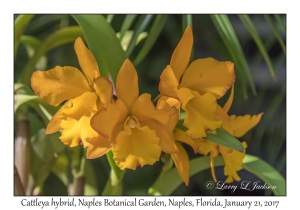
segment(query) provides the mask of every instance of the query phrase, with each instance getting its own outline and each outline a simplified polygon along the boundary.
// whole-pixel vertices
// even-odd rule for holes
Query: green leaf
[[[134,33],[133,31],[129,30],[130,31],[126,31],[124,36],[122,40],[120,41],[121,43],[121,45],[124,51],[126,51],[131,40]],[[146,38],[148,34],[147,32],[144,32],[140,34],[139,35],[136,41],[136,45],[142,40]],[[117,33],[116,35],[119,39],[120,37],[120,33]]]
[[[182,32],[183,34],[186,29],[186,27],[189,25],[193,30],[193,27],[192,14],[185,14],[183,15],[182,16]],[[194,46],[192,46],[192,50],[190,58],[190,62],[192,62],[194,59]]]
[[[74,18],[81,27],[85,37],[90,50],[91,50],[95,57],[98,63],[98,65],[102,75],[108,78],[108,74],[110,73],[113,80],[116,81],[117,73],[118,75],[119,70],[127,57],[114,31],[110,25],[105,19],[102,15],[73,15]]]
[[[275,78],[274,68],[271,61],[269,56],[262,41],[260,37],[251,20],[248,15],[239,15],[239,17],[245,25],[247,29],[250,33],[252,37],[257,45],[265,60],[269,68],[270,73],[273,78]]]
[[[247,79],[253,94],[254,95],[256,95],[256,90],[252,76],[245,56],[239,41],[234,30],[230,21],[227,15],[211,15],[211,17],[220,35],[234,62],[237,67],[235,70],[239,79],[242,84],[242,89],[244,96],[244,98],[247,98],[247,95],[245,81],[244,77],[246,76],[246,80]]]
[[[263,181],[270,186],[276,186],[276,188],[272,190],[275,195],[279,195],[284,196],[286,195],[286,182],[284,178],[279,172],[266,162],[263,160],[255,156],[250,155],[246,155],[243,161],[243,168],[253,174],[260,178]]]
[[[137,24],[134,29],[134,34],[130,42],[126,51],[126,54],[129,58],[132,53],[135,47],[136,40],[141,33],[144,32],[144,31],[150,22],[153,16],[154,15],[142,15],[139,19],[138,23]]]
[[[39,46],[36,50],[33,56],[29,59],[24,68],[21,75],[20,82],[28,86],[30,86],[30,79],[32,74],[35,69],[36,64],[43,55],[44,55],[50,50],[61,45],[68,43],[73,42],[79,37],[83,37],[82,31],[81,31],[80,27],[76,26],[69,26],[71,27],[64,28],[56,31],[48,36]]]
[[[175,166],[174,168],[166,172],[159,177],[152,186],[149,190],[148,193],[151,195],[170,195],[174,190],[180,186],[183,182]],[[210,168],[210,157],[200,157],[194,159],[190,161],[190,177],[202,171]],[[219,166],[223,166],[224,164],[223,157],[219,156],[214,159],[214,165],[215,167]]]
[[[192,28],[193,28],[192,15],[193,14],[184,14],[182,18],[182,32],[183,34],[185,30],[188,25]]]
[[[14,111],[16,112],[19,108],[21,105],[26,104],[29,102],[32,102],[36,104],[40,104],[44,106],[52,115],[58,110],[58,107],[54,107],[50,105],[46,102],[38,97],[39,96],[34,95],[16,94],[14,96],[15,107]]]
[[[281,19],[282,15],[276,14],[274,15],[277,20],[277,21],[281,27],[284,32],[286,32],[286,25],[284,20],[283,19],[282,17]]]
[[[14,93],[20,94],[35,95],[35,93],[27,86],[21,83],[14,83]]]
[[[108,17],[106,19],[108,23],[111,23],[114,17],[114,14],[110,14],[106,16]]]
[[[285,54],[286,54],[286,50],[285,45],[279,32],[277,28],[271,18],[270,15],[264,15],[265,19],[267,20],[271,27],[277,39],[281,46],[284,53]]]
[[[43,183],[44,181],[48,176],[55,162],[56,158],[57,155],[64,149],[64,145],[60,142],[59,138],[58,138],[60,134],[56,133],[48,135],[45,134],[45,129],[43,128],[39,130],[39,131],[35,137],[31,145],[33,150],[32,151],[32,161],[31,159],[32,164],[31,171],[33,178],[35,182],[35,186],[37,186]]]
[[[86,161],[84,170],[85,178],[84,195],[87,196],[96,196],[99,194],[98,185],[98,178],[96,175],[95,171],[91,162],[90,161]]]
[[[225,130],[222,128],[218,128],[214,131],[208,131],[207,133],[207,137],[203,138],[204,139],[211,142],[237,151],[242,152],[244,151],[244,148],[240,141],[233,136]],[[181,113],[177,124],[176,127],[177,128],[181,130],[186,131],[187,129],[183,124],[186,113],[184,112],[182,113]]]
[[[267,163],[259,158],[251,155],[246,155],[243,161],[243,168],[258,177],[264,182],[270,186],[276,186],[276,188],[272,190],[275,195],[286,195],[286,183],[284,178],[279,174],[277,170]],[[162,175],[151,187],[148,192],[151,195],[169,195],[178,187],[183,183],[183,182],[176,168],[173,168]],[[190,177],[200,172],[210,168],[210,157],[200,157],[194,159],[190,161]],[[219,156],[214,159],[214,167],[220,166],[224,166],[224,162],[222,156]]]
[[[154,44],[162,30],[167,20],[168,16],[169,15],[157,15],[153,24],[150,30],[149,34],[144,43],[139,53],[133,62],[136,67],[146,56]]]
[[[55,175],[55,174],[51,172],[45,181],[45,182],[42,189],[43,193],[48,196],[68,196],[68,191],[67,186],[65,186],[61,179]]]
[[[40,46],[41,42],[40,40],[32,36],[24,35],[22,35],[20,41],[25,47],[29,58],[33,56],[36,49]],[[41,56],[39,60],[37,62],[35,68],[40,69],[46,69],[47,65],[47,57],[45,56]]]
[[[65,151],[64,153],[58,156],[53,167],[52,166],[52,171],[67,187],[71,182],[72,184],[72,176],[70,164],[70,160],[67,155]]]
[[[15,19],[14,26],[14,55],[16,55],[18,49],[19,43],[20,38],[29,23],[34,16],[35,15],[31,15],[25,14],[24,15],[20,15]]]
[[[126,15],[126,16],[121,27],[120,31],[120,35],[119,40],[120,38],[121,42],[125,34],[129,29],[136,16],[135,14],[130,14]]]
[[[244,151],[244,148],[240,141],[233,136],[224,129],[222,128],[218,128],[214,131],[211,131],[207,132],[207,137],[203,138],[204,139],[211,142],[228,148],[242,152]]]

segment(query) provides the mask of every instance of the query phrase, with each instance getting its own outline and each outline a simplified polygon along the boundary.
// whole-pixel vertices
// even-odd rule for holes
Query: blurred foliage
[[[121,40],[126,40],[126,31],[132,30],[131,40],[122,44],[127,56],[135,63],[139,78],[140,93],[150,93],[153,100],[159,93],[158,88],[159,78],[162,71],[169,62],[173,51],[181,37],[186,25],[190,24],[193,28],[194,40],[193,59],[208,57],[212,57],[220,61],[229,60],[234,62],[236,71],[235,94],[234,100],[229,114],[233,113],[237,115],[264,113],[260,123],[239,140],[247,142],[248,146],[246,153],[250,155],[255,155],[277,169],[282,176],[286,179],[286,50],[285,46],[286,34],[286,15],[275,15],[132,15],[119,14],[103,16],[110,23],[115,33],[120,32],[119,36]],[[57,65],[79,67],[73,44],[77,36],[83,36],[76,20],[81,15],[37,15],[24,18],[15,14],[15,46],[14,79],[15,84],[21,82],[27,85],[19,97],[22,103],[28,103],[28,110],[25,117],[30,123],[30,133],[32,146],[31,165],[31,175],[29,183],[29,194],[58,195],[67,195],[69,191],[68,186],[73,184],[72,156],[78,152],[63,146],[56,135],[45,136],[43,131],[52,113],[47,113],[47,105],[35,96],[24,98],[22,94],[31,94],[29,88],[31,72],[37,69],[50,69]],[[148,191],[159,175],[163,166],[163,162],[157,162],[152,166],[145,166],[134,171],[128,170],[125,175],[123,182],[123,195],[147,195]],[[94,160],[87,160],[82,171],[86,173],[84,191],[85,195],[100,195],[104,189],[110,172],[110,166],[105,156]],[[210,170],[204,170],[191,177],[189,187],[181,184],[171,195],[233,195],[230,191],[205,190],[205,183],[211,180]],[[268,195],[273,192],[260,190],[251,192],[245,191],[238,191],[234,195]],[[257,181],[257,177],[245,170],[239,172],[242,180]],[[225,180],[222,167],[216,167],[216,174],[219,180]],[[191,160],[196,157],[190,147],[185,147],[189,154]],[[22,85],[15,87],[15,92],[22,90]],[[218,102],[223,104],[229,93]],[[73,30],[72,35],[65,33],[68,29]],[[142,33],[148,35],[141,38]],[[26,105],[16,104],[21,107]],[[16,109],[16,115],[20,114]],[[115,72],[111,74],[115,77]]]

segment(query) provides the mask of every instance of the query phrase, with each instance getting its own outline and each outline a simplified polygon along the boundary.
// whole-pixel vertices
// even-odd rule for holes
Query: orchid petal
[[[173,134],[172,132],[168,132],[168,131],[165,127],[165,125],[158,122],[154,120],[150,120],[142,122],[141,121],[141,125],[144,126],[148,126],[150,129],[155,131],[160,140],[159,144],[161,148],[162,151],[170,154],[178,151],[174,141]]]
[[[116,87],[117,97],[123,101],[127,108],[130,113],[131,109],[131,108],[133,104],[138,97],[139,96],[138,77],[137,73],[135,68],[129,59],[126,59],[121,68],[118,74],[116,83]]]
[[[260,121],[261,117],[263,113],[259,113],[261,114],[251,116],[249,115],[241,116],[231,115],[230,117],[230,121],[226,122],[223,123],[222,126],[224,129],[232,135],[238,138],[243,136],[244,135],[251,129],[257,125]]]
[[[79,64],[89,83],[92,88],[93,85],[93,79],[99,77],[100,75],[97,62],[94,56],[91,51],[87,48],[81,38],[77,38],[74,45],[75,51],[76,52],[79,63]]]
[[[178,172],[184,182],[185,182],[186,186],[188,186],[189,182],[189,173],[190,169],[189,158],[187,153],[183,147],[180,143],[176,143],[177,149],[178,147],[178,152],[174,153],[171,154],[172,158],[174,162]]]
[[[192,147],[193,147],[195,142],[194,141],[194,140],[189,137],[186,133],[187,132],[181,131],[183,130],[176,129],[174,133],[174,137],[176,141],[179,141],[183,143],[187,144]]]
[[[186,88],[182,88],[178,91],[182,106],[183,110],[185,110],[187,114],[184,120],[184,126],[188,127],[187,135],[194,139],[202,138],[207,136],[206,131],[209,130],[214,130],[217,128],[221,127],[222,121],[217,121],[214,119],[217,106],[216,99],[211,93],[207,93],[201,96],[198,92],[190,90]]]
[[[179,87],[186,87],[199,92],[202,95],[208,92],[213,93],[217,99],[223,96],[226,92],[232,85],[235,81],[234,64],[228,61],[224,62],[220,62],[212,58],[207,58],[203,59],[198,59],[192,62],[187,69],[184,74],[180,83]]]
[[[99,135],[96,137],[87,139],[86,141],[89,143],[87,151],[86,156],[88,159],[92,159],[97,158],[102,156],[112,149],[112,145],[110,141],[104,137],[103,137],[100,135]]]
[[[221,146],[219,148],[221,154],[222,154],[225,164],[224,171],[224,175],[227,176],[226,182],[229,183],[233,182],[233,180],[238,181],[242,180],[241,179],[237,173],[237,171],[241,170],[243,168],[242,166],[242,162],[245,156],[245,149],[243,153],[238,151],[234,150]],[[243,147],[244,147],[246,150],[247,146],[246,142],[242,142]]]
[[[158,100],[157,107],[159,109],[165,110],[167,111],[174,107],[176,108],[176,112],[175,114],[170,116],[170,119],[168,123],[164,125],[164,127],[169,133],[173,133],[173,131],[178,121],[180,113],[180,101],[179,101],[176,99],[168,97],[163,96]]]
[[[100,157],[104,155],[112,149],[113,148],[99,147],[95,146],[91,144],[89,144],[87,149],[86,156],[87,159],[94,159]]]
[[[75,98],[81,95],[86,92],[91,92],[89,85],[85,77],[77,68],[65,66],[65,67],[56,66],[56,67],[50,70],[44,71],[35,71],[31,78],[31,84],[32,88],[37,95],[48,103],[54,106],[59,105],[63,101]]]
[[[162,95],[178,99],[177,89],[178,83],[179,85],[178,80],[174,74],[172,68],[168,65],[164,70],[162,73],[160,77],[159,90]]]
[[[67,101],[56,113],[55,113],[49,122],[46,129],[45,133],[47,134],[51,134],[56,132],[60,130],[61,129],[60,126],[61,122],[60,113],[63,108],[63,107],[68,106],[66,107],[71,107],[72,105],[72,100]]]
[[[61,109],[60,116],[62,120],[60,127],[63,130],[60,138],[63,143],[70,146],[70,147],[74,147],[78,145],[82,142],[85,148],[88,144],[85,139],[97,137],[98,133],[91,128],[90,124],[90,120],[93,115],[96,111],[96,103],[98,96],[93,93],[88,92],[72,100],[72,107],[65,106]]]
[[[111,140],[112,135],[115,127],[116,127],[118,123],[124,122],[127,116],[128,112],[126,107],[122,100],[117,100],[115,104],[108,104],[104,109],[104,107],[95,114],[91,119],[91,127],[101,135]]]
[[[190,26],[187,26],[187,27],[180,41],[174,51],[171,58],[170,65],[172,67],[175,77],[176,75],[177,81],[180,81],[181,76],[183,75],[189,63],[192,49],[193,41],[193,35],[192,30]]]
[[[217,108],[215,114],[215,119],[218,120],[225,122],[226,121],[230,121],[230,117],[228,115],[226,111],[225,113],[225,110],[219,105],[217,105]]]
[[[148,126],[139,128],[135,127],[136,128],[131,128],[131,133],[129,136],[126,132],[122,131],[119,134],[116,138],[116,145],[113,150],[114,158],[117,165],[123,170],[127,168],[135,170],[139,166],[143,166],[147,164],[152,165],[159,159],[161,151],[159,144],[159,139],[156,135],[155,131],[150,130]]]
[[[139,121],[143,121],[153,119],[158,121],[161,123],[165,124],[169,122],[170,118],[170,116],[175,115],[177,111],[175,107],[171,108],[167,111],[158,109],[156,109],[151,100],[151,95],[146,93],[141,95],[140,95],[136,101],[134,103],[132,107],[132,114],[136,117],[137,117]]]
[[[232,85],[232,86],[229,98],[228,98],[223,107],[224,110],[227,114],[232,104],[234,96],[234,85]]]
[[[213,157],[215,157],[219,155],[218,145],[214,143],[207,141],[203,139],[198,139],[194,141],[194,146],[193,146],[195,153],[198,153],[203,155],[206,156],[209,154]]]
[[[93,80],[93,86],[97,94],[100,98],[101,102],[106,105],[112,103],[113,97],[113,88],[112,84],[109,80],[102,76],[99,76]]]

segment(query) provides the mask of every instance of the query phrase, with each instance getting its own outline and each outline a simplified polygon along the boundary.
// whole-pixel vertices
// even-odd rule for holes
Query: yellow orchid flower
[[[171,116],[175,114],[176,108],[172,108],[166,111],[157,109],[156,110],[152,102],[150,94],[143,94],[139,96],[138,77],[137,73],[132,63],[127,58],[121,68],[118,74],[116,82],[116,92],[118,98],[115,103],[108,104],[107,106],[100,109],[91,119],[91,127],[101,135],[109,139],[111,141],[116,143],[113,149],[114,159],[117,165],[123,170],[127,168],[135,170],[137,166],[142,166],[147,164],[152,165],[159,159],[161,151],[164,151],[169,153],[176,152],[177,148],[166,130],[161,127],[169,122]]]
[[[100,75],[97,63],[95,58],[89,49],[86,47],[81,38],[77,38],[74,45],[75,51],[77,55],[79,63],[83,73],[75,67],[65,66],[64,67],[58,66],[52,69],[45,71],[38,70],[34,72],[31,78],[31,84],[32,88],[37,95],[51,105],[56,106],[65,101],[67,101],[53,117],[50,121],[46,129],[46,134],[50,134],[62,130],[60,138],[63,143],[71,147],[75,147],[82,143],[84,147],[88,147],[87,152],[87,157],[93,158],[101,156],[111,149],[111,143],[105,138],[99,135],[90,125],[90,120],[93,114],[94,114],[100,109],[113,101],[112,94],[113,89],[110,81]]]
[[[189,162],[189,158],[187,153],[181,143],[185,143],[190,145],[192,148],[194,141],[189,138],[183,138],[180,136],[186,136],[186,133],[178,129],[174,129],[178,121],[180,112],[180,103],[177,99],[164,96],[161,96],[157,103],[157,108],[159,109],[166,110],[170,110],[170,108],[175,107],[177,111],[176,110],[176,114],[175,114],[170,117],[170,121],[166,124],[162,125],[161,129],[162,129],[166,130],[169,135],[170,137],[171,135],[172,140],[175,144],[178,150],[178,151],[171,153],[171,156],[173,160],[179,174],[186,185],[187,186],[189,182],[189,173],[190,169]]]
[[[234,95],[234,86],[232,86],[230,95],[228,99],[222,109],[219,105],[216,114],[216,119],[223,120],[222,127],[232,135],[238,138],[244,135],[251,129],[257,125],[260,121],[261,117],[263,113],[256,115],[250,116],[249,114],[244,116],[238,116],[234,115],[228,116],[228,112],[232,104]],[[224,170],[224,174],[229,177],[225,180],[229,183],[233,181],[233,180],[240,181],[240,178],[236,172],[242,169],[242,161],[245,156],[245,151],[242,153],[219,145],[219,150],[224,159],[225,165]],[[242,142],[244,149],[248,148],[246,142]]]
[[[244,148],[244,152],[239,152],[220,145],[218,145],[203,139],[196,139],[194,145],[194,149],[195,153],[199,153],[205,155],[210,154],[210,160],[212,175],[214,180],[216,181],[216,177],[214,172],[214,168],[213,159],[220,154],[222,155],[225,163],[224,172],[227,177],[226,182],[230,183],[231,182],[240,180],[240,178],[236,172],[242,169],[242,162],[245,156],[245,150],[247,146],[246,142],[241,142]],[[234,93],[234,86],[232,86],[231,92],[229,97],[223,107],[218,105],[215,118],[223,121],[222,126],[224,129],[232,135],[239,138],[259,123],[260,120],[263,113],[250,117],[250,115],[240,116],[236,117],[236,115],[228,116],[227,112],[228,112],[232,104]]]
[[[223,96],[235,81],[234,64],[228,61],[224,62],[220,62],[212,58],[198,59],[194,61],[189,65],[191,51],[193,43],[193,35],[190,26],[188,26],[185,31],[182,38],[174,51],[169,65],[165,68],[160,77],[159,90],[162,95],[178,99],[182,105],[182,109],[186,111],[187,115],[184,121],[184,125],[189,129],[185,132],[192,138],[197,139],[207,136],[206,131],[215,129],[221,127],[222,121],[215,120],[215,112],[217,108],[217,104],[216,100]]]

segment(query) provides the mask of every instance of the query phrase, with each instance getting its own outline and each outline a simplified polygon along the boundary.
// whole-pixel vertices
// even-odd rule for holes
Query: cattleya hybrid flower
[[[32,88],[36,94],[50,104],[56,106],[60,104],[64,101],[67,101],[53,117],[46,128],[46,134],[50,134],[62,130],[60,138],[63,143],[71,147],[75,147],[82,143],[84,147],[88,147],[87,152],[87,157],[98,157],[108,152],[112,146],[108,139],[98,134],[90,125],[90,119],[97,111],[112,102],[112,87],[111,82],[100,75],[96,60],[92,53],[85,46],[81,38],[77,38],[75,42],[75,51],[77,55],[79,63],[83,72],[74,67],[66,66],[62,67],[58,66],[50,70],[44,71],[35,71],[31,78],[31,84]]]
[[[191,138],[196,139],[206,137],[206,131],[215,129],[221,127],[222,121],[217,120],[214,118],[217,107],[217,103],[216,100],[222,97],[235,81],[234,67],[233,63],[228,61],[224,62],[220,62],[212,58],[198,59],[194,61],[188,66],[193,43],[193,35],[190,26],[188,26],[185,31],[183,36],[173,53],[170,63],[161,74],[159,86],[160,93],[165,96],[177,99],[181,102],[181,107],[187,114],[183,124],[189,129],[186,132]]]
[[[115,144],[113,149],[114,159],[116,163],[122,170],[126,168],[133,169],[135,170],[137,166],[142,166],[146,164],[152,165],[159,159],[161,151],[172,153],[178,151],[169,133],[164,129],[161,128],[168,123],[172,115],[174,115],[177,111],[175,107],[171,107],[167,110],[160,109],[156,109],[152,103],[150,94],[145,93],[139,96],[138,77],[137,73],[132,63],[127,59],[122,66],[118,74],[116,84],[116,92],[118,98],[115,103],[108,104],[107,106],[100,109],[91,119],[91,127],[101,135],[105,137]]]
[[[225,164],[224,171],[224,175],[228,176],[225,182],[230,183],[234,181],[240,181],[240,178],[236,172],[242,169],[242,162],[245,156],[245,150],[247,146],[246,142],[241,142],[244,148],[244,152],[240,152],[211,142],[204,139],[193,139],[188,136],[183,134],[183,131],[178,131],[178,129],[175,133],[175,138],[177,142],[179,141],[187,144],[193,148],[195,153],[201,154],[205,156],[210,155],[210,161],[212,176],[215,182],[217,181],[214,170],[214,166],[213,159],[221,154],[224,160]],[[218,105],[218,107],[215,118],[223,121],[222,126],[227,132],[236,137],[241,137],[258,124],[260,120],[263,113],[257,115],[249,116],[251,115],[240,116],[236,117],[235,115],[228,116],[227,112],[228,112],[231,106],[233,100],[234,86],[232,87],[231,93],[227,101],[223,107]],[[173,161],[176,162],[180,161],[175,166],[180,165],[185,166],[185,170],[177,166],[178,171],[182,178],[185,182],[189,177],[189,171],[186,169],[189,164],[188,159],[186,162],[186,151],[180,151],[172,155],[172,158],[175,154],[180,157]]]
[[[186,133],[178,129],[174,129],[173,139],[179,151],[171,154],[176,167],[185,184],[188,185],[189,179],[189,160],[188,155],[181,143],[187,144],[193,148],[195,152],[206,156],[210,153],[210,160],[213,179],[216,181],[214,170],[213,158],[221,154],[225,162],[224,173],[228,177],[226,182],[230,182],[240,179],[236,172],[242,169],[242,161],[246,152],[240,152],[224,147],[203,139],[207,136],[206,131],[213,130],[222,127],[233,136],[240,137],[256,125],[260,120],[262,114],[250,117],[250,115],[236,117],[235,114],[229,117],[227,113],[233,101],[233,85],[235,81],[234,64],[228,61],[224,62],[220,62],[212,58],[198,59],[194,61],[189,65],[190,57],[193,41],[193,35],[190,27],[188,26],[185,31],[183,36],[173,53],[171,60],[170,65],[165,68],[160,77],[159,89],[162,96],[158,102],[158,107],[169,108],[175,104],[178,111],[176,115],[172,116],[169,126],[174,128],[179,118],[180,110],[180,106],[187,114],[184,120],[184,124],[188,129]],[[222,97],[231,86],[232,88],[230,96],[223,108],[217,104],[216,100]],[[242,146],[246,148],[247,144],[243,141]]]

